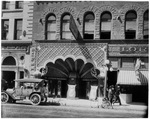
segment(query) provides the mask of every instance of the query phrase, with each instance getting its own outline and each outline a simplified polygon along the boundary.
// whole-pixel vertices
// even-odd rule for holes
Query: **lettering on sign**
[[[120,49],[120,54],[147,54],[148,52],[148,46],[121,46]]]

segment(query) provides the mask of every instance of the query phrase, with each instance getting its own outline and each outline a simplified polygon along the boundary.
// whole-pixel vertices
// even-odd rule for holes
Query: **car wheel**
[[[44,96],[42,101],[40,102],[45,103],[47,102],[47,96]]]
[[[32,94],[30,98],[31,104],[34,105],[39,105],[41,102],[41,96],[40,95],[36,93],[37,94]]]
[[[1,94],[1,102],[3,103],[7,103],[9,100],[9,95],[7,93],[3,92]]]

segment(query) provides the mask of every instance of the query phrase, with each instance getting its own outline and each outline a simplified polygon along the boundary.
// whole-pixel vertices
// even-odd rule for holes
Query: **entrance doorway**
[[[86,99],[86,81],[81,80],[83,79],[78,79],[78,82],[76,88],[76,93],[77,93],[76,97],[80,99]]]
[[[115,86],[117,82],[117,71],[109,71],[107,72],[108,82],[107,80],[108,87],[112,85],[114,85]]]
[[[2,79],[6,80],[7,82],[7,88],[14,88],[15,86],[15,80],[14,82],[15,78],[15,72],[13,71],[2,71]]]
[[[68,90],[67,86],[68,88],[67,81],[68,80],[62,80],[61,83],[61,96],[62,98],[66,98],[67,96],[67,88]]]

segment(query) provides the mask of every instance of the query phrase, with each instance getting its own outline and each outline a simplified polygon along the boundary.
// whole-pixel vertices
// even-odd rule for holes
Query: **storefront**
[[[142,43],[140,44],[139,45],[137,41],[135,44],[120,44],[120,46],[110,45],[109,49],[111,49],[110,53],[109,51],[109,56],[111,56],[112,64],[114,67],[118,67],[117,80],[117,84],[121,86],[121,96],[123,100],[127,103],[134,102],[143,102],[147,103],[148,99],[148,72],[149,74],[148,67],[148,45],[143,42],[145,41],[139,43]],[[113,48],[116,47],[115,51],[114,52]],[[112,58],[112,56],[117,56],[114,58]],[[139,65],[138,63],[137,61],[139,61]]]

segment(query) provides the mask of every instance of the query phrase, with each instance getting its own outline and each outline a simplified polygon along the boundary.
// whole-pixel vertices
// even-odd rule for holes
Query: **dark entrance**
[[[76,89],[76,94],[77,92],[76,97],[80,99],[85,99],[86,97],[86,87],[87,89],[86,85],[86,81],[83,81],[83,80],[79,78],[77,82]]]
[[[15,86],[15,81],[14,83],[15,77],[15,72],[13,71],[3,71],[2,74],[2,79],[6,80],[7,82],[7,87],[10,88],[14,88]]]
[[[62,98],[66,98],[67,96],[67,88],[68,90],[67,86],[68,88],[67,81],[68,80],[62,80],[61,83],[61,96]]]
[[[115,86],[117,82],[117,71],[109,71],[107,72],[108,82],[107,80],[108,88],[110,85],[114,85]]]

